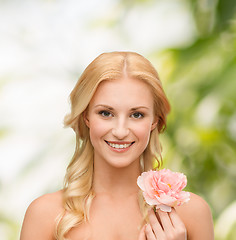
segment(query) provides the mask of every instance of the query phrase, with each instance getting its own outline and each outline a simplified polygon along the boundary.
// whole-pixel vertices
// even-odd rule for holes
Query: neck
[[[117,197],[126,197],[135,194],[137,194],[139,190],[137,184],[137,179],[140,174],[140,168],[139,159],[128,166],[121,168],[119,168],[113,167],[103,162],[101,165],[101,162],[97,163],[95,158],[94,160],[94,169],[93,188],[96,195],[100,194],[104,194]]]

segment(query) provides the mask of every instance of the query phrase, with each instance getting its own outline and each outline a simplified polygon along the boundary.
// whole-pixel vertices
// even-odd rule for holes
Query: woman
[[[155,239],[162,240],[209,240],[213,239],[213,227],[211,214],[207,203],[197,195],[191,194],[191,199],[189,203],[172,209],[171,213],[165,213],[159,210],[156,213],[145,204],[141,196],[136,181],[141,172],[151,169],[155,160],[160,164],[161,152],[158,136],[165,126],[166,122],[166,116],[170,109],[169,104],[156,71],[149,61],[139,54],[130,52],[114,52],[101,54],[87,67],[77,83],[70,96],[71,102],[71,112],[65,119],[65,125],[73,128],[76,134],[76,149],[72,160],[67,169],[64,189],[55,193],[47,194],[33,201],[27,210],[24,221],[21,234],[21,240],[82,239],[116,239],[123,240],[131,239],[142,240],[146,239],[151,240]]]

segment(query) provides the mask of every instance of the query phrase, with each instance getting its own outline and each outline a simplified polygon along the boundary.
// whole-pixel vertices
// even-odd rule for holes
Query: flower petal
[[[156,206],[156,209],[159,209],[164,212],[171,212],[171,207],[166,205],[160,205]]]
[[[163,169],[158,171],[152,171],[144,172],[138,177],[137,182],[138,185],[143,192],[144,199],[150,206],[156,205],[157,207],[161,205],[166,206],[161,208],[169,211],[171,207],[183,205],[181,204],[188,202],[190,198],[190,194],[187,192],[181,190],[186,186],[187,182],[187,178],[183,173],[173,172],[168,169]]]
[[[143,176],[139,176],[137,180],[137,184],[141,190],[145,191],[145,188]]]

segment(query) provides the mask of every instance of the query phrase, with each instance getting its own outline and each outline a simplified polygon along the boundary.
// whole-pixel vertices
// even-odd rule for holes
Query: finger
[[[161,222],[162,228],[163,226],[164,231],[171,231],[173,228],[172,222],[168,213],[166,212],[164,212],[158,209],[157,212],[157,213],[159,216]]]
[[[157,237],[160,237],[164,235],[163,229],[160,223],[157,218],[156,214],[154,213],[153,209],[150,209],[149,212],[149,219],[150,225],[153,231]]]
[[[174,227],[174,228],[178,228],[180,227],[185,228],[185,225],[184,224],[178,215],[175,209],[173,207],[172,210],[169,214],[169,216],[171,220],[172,224]]]
[[[156,238],[153,232],[152,228],[150,224],[147,224],[145,228],[145,233],[147,238],[145,239],[150,240],[156,240]]]
[[[140,232],[138,240],[146,240],[145,229],[145,224],[140,231]]]

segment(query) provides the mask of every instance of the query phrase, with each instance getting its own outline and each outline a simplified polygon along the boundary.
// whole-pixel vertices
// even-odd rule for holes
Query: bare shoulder
[[[211,211],[209,206],[205,200],[196,194],[190,193],[190,200],[188,203],[176,208],[177,213],[178,213],[185,225],[187,229],[188,233],[188,239],[191,240],[195,240],[199,239],[204,240],[213,240],[214,238],[213,222],[212,217]]]
[[[62,191],[58,191],[54,193],[46,194],[34,200],[29,206],[26,212],[21,232],[21,240],[25,240],[32,239],[39,240],[43,239],[46,240],[50,240],[54,239],[54,231],[57,217],[63,212],[62,199]]]

